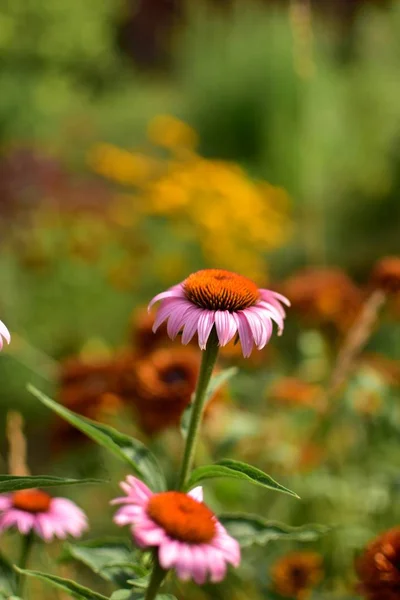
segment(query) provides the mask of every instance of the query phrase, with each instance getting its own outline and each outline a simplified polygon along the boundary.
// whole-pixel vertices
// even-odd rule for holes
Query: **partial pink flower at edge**
[[[3,337],[7,344],[10,344],[11,338],[10,332],[9,331],[2,321],[0,321],[0,351],[3,347]]]

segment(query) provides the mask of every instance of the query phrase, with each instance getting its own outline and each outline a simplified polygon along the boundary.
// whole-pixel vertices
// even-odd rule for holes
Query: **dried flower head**
[[[146,354],[152,351],[156,348],[171,342],[167,334],[167,329],[165,324],[159,327],[156,332],[153,331],[154,321],[154,315],[149,313],[146,309],[135,310],[130,319],[130,340],[136,351],[140,354]]]
[[[322,557],[318,554],[314,552],[293,552],[279,559],[272,567],[272,578],[274,591],[284,597],[296,600],[306,600],[310,595],[312,591],[321,580],[323,578]]]
[[[343,271],[337,268],[306,268],[285,281],[282,289],[284,293],[290,297],[293,309],[309,323],[313,325],[333,326],[342,331],[347,329],[358,313],[362,302],[362,295],[359,289]]]
[[[52,497],[44,491],[35,489],[17,491],[12,494],[5,494],[0,496],[0,532],[10,528],[17,528],[21,534],[27,535],[31,530],[46,541],[50,541],[55,537],[63,539],[69,535],[79,538],[88,527],[85,513],[74,503],[66,498],[58,497]]]
[[[121,483],[121,487],[125,493],[125,497],[115,499],[112,503],[123,505],[116,514],[114,520],[120,526],[129,525],[136,543],[140,548],[157,548],[159,562],[164,569],[175,569],[179,578],[183,580],[193,579],[197,584],[204,584],[208,578],[213,582],[218,582],[224,579],[228,562],[236,568],[240,562],[240,550],[238,542],[229,535],[213,513],[203,502],[202,488],[198,487],[186,494],[181,492],[171,491],[153,494],[145,484],[133,476],[128,476],[126,481]]]
[[[371,282],[374,287],[380,289],[389,294],[395,294],[400,292],[400,257],[396,256],[389,256],[383,258],[375,264],[371,276]]]
[[[154,325],[154,331],[167,320],[167,333],[173,340],[182,330],[182,344],[188,344],[197,331],[199,346],[203,351],[206,347],[208,339],[214,326],[217,334],[220,346],[226,346],[238,333],[241,343],[244,357],[250,356],[254,343],[258,349],[264,348],[272,335],[273,321],[278,325],[278,334],[283,332],[285,313],[281,303],[290,304],[287,298],[271,290],[259,289],[255,283],[243,276],[227,271],[215,269],[208,269],[194,273],[181,283],[155,296],[150,303],[149,308],[156,302],[162,301]]]
[[[356,569],[359,580],[358,590],[367,600],[397,600],[400,596],[400,527],[396,527],[385,532],[372,540],[363,553],[356,562]]]
[[[2,349],[3,345],[3,339],[9,344],[11,340],[10,332],[4,324],[4,323],[0,321],[0,350]]]

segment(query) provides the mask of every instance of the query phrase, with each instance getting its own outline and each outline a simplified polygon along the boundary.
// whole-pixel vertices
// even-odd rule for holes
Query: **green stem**
[[[23,536],[21,542],[21,550],[20,559],[18,565],[20,569],[26,569],[26,568],[32,548],[34,541],[34,535],[32,531],[31,532]],[[24,584],[25,580],[25,575],[20,574],[18,582],[18,586],[17,595],[22,597]]]
[[[187,436],[178,485],[178,489],[184,490],[192,468],[201,422],[204,407],[207,396],[207,391],[218,354],[218,337],[214,326],[209,338],[206,348],[203,353],[201,365],[195,393]]]
[[[203,411],[207,396],[207,392],[212,374],[216,361],[218,353],[218,337],[214,326],[203,355],[193,403],[191,413],[189,426],[179,479],[178,490],[184,490],[192,468],[197,443],[198,439]],[[162,569],[157,559],[155,559],[153,570],[148,588],[144,600],[154,600],[158,592],[159,588],[168,572]]]
[[[153,570],[149,584],[149,586],[146,591],[146,594],[144,600],[154,600],[158,592],[160,586],[166,576],[167,572],[161,568],[157,559],[155,559]]]

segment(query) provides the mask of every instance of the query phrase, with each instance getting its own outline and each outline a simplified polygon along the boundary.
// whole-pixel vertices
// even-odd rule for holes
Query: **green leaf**
[[[54,586],[69,594],[72,598],[76,598],[79,600],[110,600],[105,596],[80,585],[71,580],[65,579],[57,576],[51,575],[37,571],[21,569],[15,567],[18,573],[41,580]]]
[[[195,469],[192,473],[186,488],[190,489],[201,481],[212,478],[227,477],[243,480],[273,490],[288,494],[297,498],[300,498],[296,493],[283,486],[259,469],[248,464],[230,459],[223,459],[212,465],[202,466]]]
[[[146,574],[146,570],[142,566],[132,564],[138,561],[134,551],[128,543],[124,543],[119,540],[109,538],[107,539],[91,540],[86,542],[68,543],[64,544],[64,550],[61,560],[68,560],[73,559],[79,561],[84,564],[94,572],[106,580],[114,582],[118,587],[124,587],[128,581],[134,577],[141,577]]]
[[[104,483],[104,480],[92,479],[79,479],[63,478],[44,475],[42,476],[22,476],[0,475],[0,493],[12,492],[24,489],[49,487],[80,484],[97,483]]]
[[[17,576],[13,567],[9,561],[5,557],[0,554],[0,598],[3,594],[7,598],[11,595],[15,593],[17,588]]]
[[[206,394],[204,406],[208,405],[207,404],[217,391],[231,378],[235,375],[238,371],[237,367],[231,367],[220,372],[213,376],[210,381]],[[186,439],[188,429],[192,412],[193,398],[192,401],[187,407],[182,415],[180,427],[182,436]]]
[[[165,479],[156,459],[143,443],[127,435],[121,433],[109,426],[101,424],[79,415],[69,410],[48,397],[29,383],[27,389],[46,406],[52,410],[72,425],[81,431],[94,441],[107,449],[131,467],[137,476],[144,480],[154,491],[160,491],[165,489]]]
[[[246,514],[233,514],[227,513],[218,516],[220,521],[232,536],[239,542],[242,547],[247,547],[254,544],[265,545],[270,541],[281,540],[308,542],[314,541],[318,539],[329,531],[329,527],[315,524],[311,524],[298,527],[293,527],[283,524],[266,520],[256,515]]]

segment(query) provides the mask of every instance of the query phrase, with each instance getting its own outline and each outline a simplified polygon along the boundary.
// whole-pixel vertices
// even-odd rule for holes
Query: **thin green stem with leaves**
[[[34,536],[33,531],[22,537],[21,544],[21,551],[20,558],[18,563],[19,569],[26,569],[31,552],[33,546],[34,540]],[[23,591],[25,580],[25,576],[20,573],[18,581],[18,586],[17,595],[23,597]]]

